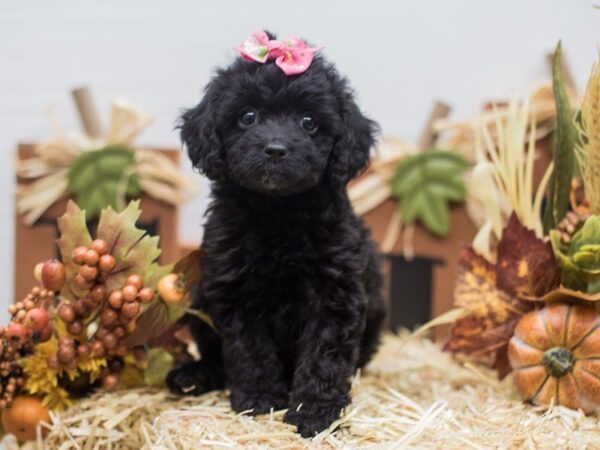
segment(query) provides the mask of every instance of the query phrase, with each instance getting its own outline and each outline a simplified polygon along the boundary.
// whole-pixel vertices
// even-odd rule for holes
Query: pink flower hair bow
[[[261,30],[253,33],[244,40],[237,49],[243,58],[250,61],[255,61],[263,64],[271,60],[275,60],[275,64],[287,75],[294,75],[304,73],[310,66],[314,57],[314,53],[321,49],[309,47],[303,40],[296,38],[288,38],[281,41],[276,39],[271,40],[265,32]]]

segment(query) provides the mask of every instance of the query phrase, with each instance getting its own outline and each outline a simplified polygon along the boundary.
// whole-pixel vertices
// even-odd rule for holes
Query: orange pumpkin
[[[42,402],[39,398],[31,396],[18,396],[13,399],[11,406],[2,412],[1,420],[5,431],[13,434],[21,441],[28,441],[35,440],[37,435],[37,426],[42,421],[50,423],[51,419],[47,410],[42,404]],[[42,432],[44,435],[47,430],[42,427]]]
[[[519,392],[523,399],[538,405],[558,404],[573,409],[581,409],[587,413],[592,413],[600,410],[600,314],[591,306],[556,303],[526,314],[521,318],[509,343],[508,350],[509,361],[514,371],[514,381]]]

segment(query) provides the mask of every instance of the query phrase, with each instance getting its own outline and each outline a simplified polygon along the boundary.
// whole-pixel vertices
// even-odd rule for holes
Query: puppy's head
[[[198,106],[187,111],[182,115],[181,136],[194,166],[213,180],[230,182],[256,191],[278,195],[288,195],[304,191],[324,181],[342,187],[366,166],[376,130],[376,124],[361,113],[355,102],[345,79],[340,76],[332,65],[317,54],[308,70],[300,75],[287,76],[273,63],[262,64],[240,58],[227,68],[219,70],[208,85],[203,99]]]

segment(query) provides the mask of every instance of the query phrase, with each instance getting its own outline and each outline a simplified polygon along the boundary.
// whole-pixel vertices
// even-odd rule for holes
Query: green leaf
[[[447,235],[450,230],[449,209],[445,201],[442,197],[437,197],[433,195],[428,195],[428,207],[423,209],[421,218],[426,228],[435,234],[442,236]]]
[[[67,190],[87,212],[88,218],[97,217],[101,210],[108,206],[118,209],[125,203],[125,196],[133,197],[139,195],[140,189],[136,171],[136,164],[134,152],[125,146],[111,145],[101,149],[84,152],[74,160],[69,171]]]
[[[81,210],[76,203],[70,200],[67,205],[65,213],[58,218],[57,222],[60,233],[60,237],[57,241],[62,261],[65,266],[66,272],[66,282],[61,292],[61,296],[71,299],[77,298],[86,292],[78,287],[73,281],[74,276],[78,273],[80,266],[76,264],[72,261],[72,253],[75,248],[81,246],[89,246],[92,241],[86,222],[86,215],[85,211]]]
[[[162,387],[164,386],[167,375],[174,365],[174,357],[163,348],[153,348],[148,351],[148,363],[147,367],[144,371],[143,376],[145,384],[151,387]]]
[[[557,123],[553,138],[553,152],[554,170],[551,177],[543,222],[546,233],[555,228],[565,215],[568,209],[572,178],[576,168],[575,145],[578,139],[578,133],[575,123],[575,114],[570,105],[563,80],[561,44],[559,40],[554,56],[553,67],[553,90],[556,108]]]
[[[143,230],[136,227],[136,222],[141,214],[140,201],[136,200],[129,203],[125,210],[119,213],[115,212],[111,206],[101,212],[97,232],[97,238],[105,240],[109,244],[110,253],[117,259],[117,264],[113,272],[106,277],[106,286],[108,291],[122,288],[128,276],[134,274],[143,275],[144,285],[154,289],[162,276],[170,272],[171,267],[162,267],[156,262],[161,252],[158,246],[159,240],[158,236],[151,237]]]
[[[418,220],[431,232],[437,235],[444,236],[450,231],[449,208],[449,202],[459,202],[464,200],[466,191],[462,177],[463,173],[468,166],[468,162],[453,152],[441,150],[428,150],[405,158],[398,166],[392,179],[391,191],[393,196],[399,199],[402,219],[406,223],[412,223]]]

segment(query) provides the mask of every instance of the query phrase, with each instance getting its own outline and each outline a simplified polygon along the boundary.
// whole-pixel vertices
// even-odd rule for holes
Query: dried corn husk
[[[543,235],[541,215],[541,205],[553,167],[549,165],[538,187],[533,187],[533,173],[536,156],[536,123],[530,112],[530,102],[528,97],[522,103],[516,98],[512,98],[504,112],[494,107],[493,126],[491,127],[486,120],[482,121],[476,155],[477,162],[468,185],[468,209],[480,229],[473,242],[473,246],[477,252],[493,262],[495,258],[494,250],[510,214],[514,211],[523,225],[532,229],[540,239]],[[496,139],[492,138],[491,128],[494,132]]]
[[[85,151],[100,149],[108,145],[120,144],[129,147],[140,133],[152,120],[151,116],[139,108],[123,100],[115,100],[111,106],[110,126],[106,136],[98,139],[76,132],[65,133],[55,126],[55,135],[35,147],[36,158],[16,161],[16,170],[18,178],[32,182],[19,184],[16,189],[18,214],[23,216],[26,224],[32,224],[54,203],[67,193],[67,178],[72,162]],[[135,153],[137,162],[136,172],[141,189],[150,196],[174,205],[180,205],[196,192],[196,184],[187,177],[165,156],[157,152],[137,148]]]
[[[600,62],[595,62],[589,78],[581,105],[581,110],[584,126],[583,132],[587,140],[583,147],[583,158],[580,158],[580,163],[583,167],[585,192],[590,204],[590,209],[593,214],[600,214]]]
[[[497,105],[491,110],[485,111],[475,117],[459,120],[439,119],[434,122],[433,127],[435,131],[441,135],[439,147],[455,150],[468,160],[476,162],[477,144],[480,126],[488,126],[490,137],[495,144],[498,138],[494,125],[498,122],[505,123],[510,115],[510,103]],[[527,119],[527,130],[529,131],[534,122],[536,126],[534,137],[538,140],[548,135],[555,127],[556,108],[551,83],[542,83],[532,87],[530,95],[530,113]],[[567,90],[572,104],[576,104],[576,96],[572,90]],[[526,134],[523,138],[523,144],[527,144],[530,135]]]

